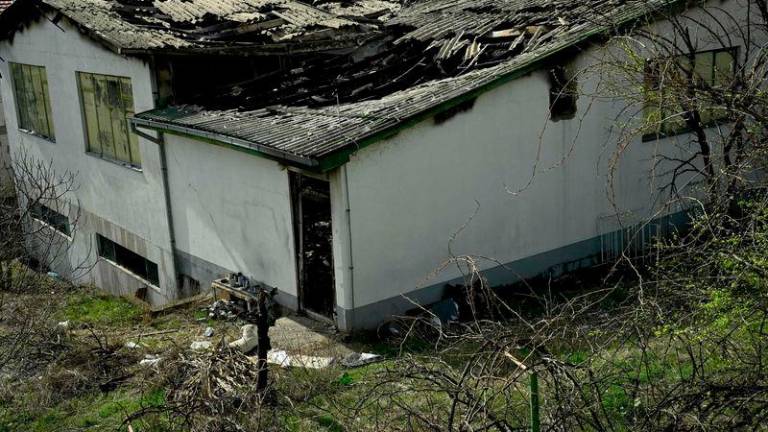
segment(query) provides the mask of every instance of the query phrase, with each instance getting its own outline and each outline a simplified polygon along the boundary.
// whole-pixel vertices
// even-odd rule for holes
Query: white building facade
[[[0,67],[5,114],[7,121],[11,157],[25,154],[30,160],[53,161],[58,175],[74,174],[77,183],[58,212],[69,218],[75,229],[61,236],[68,245],[66,256],[58,256],[54,268],[64,276],[83,284],[94,284],[117,294],[132,295],[139,289],[148,287],[147,300],[154,304],[168,303],[178,297],[162,180],[159,149],[154,144],[140,141],[141,167],[132,167],[89,153],[77,77],[78,71],[129,78],[133,88],[133,102],[137,111],[154,107],[151,66],[139,59],[118,56],[83,35],[66,21],[56,24],[42,20],[30,25],[28,31],[17,34],[12,43],[3,42],[2,52],[7,56]],[[42,66],[46,75],[54,136],[46,137],[20,127],[17,99],[11,72],[11,64]],[[158,268],[157,284],[151,283],[117,265],[114,261],[99,259],[96,234],[110,239],[156,264]]]

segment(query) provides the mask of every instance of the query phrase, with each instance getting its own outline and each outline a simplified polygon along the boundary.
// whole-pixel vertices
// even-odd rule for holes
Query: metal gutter
[[[176,257],[176,238],[171,195],[171,190],[169,182],[169,178],[165,139],[162,132],[158,132],[156,139],[150,140],[158,145],[164,194],[164,199],[170,247],[170,259],[173,275],[173,287],[175,288],[174,295],[177,295],[180,288],[179,283],[179,274]],[[153,94],[153,102],[156,106],[159,101],[158,92],[158,86],[154,56],[151,60],[150,73],[151,87]],[[134,125],[128,125],[133,129]]]
[[[350,315],[349,319],[350,323],[344,323],[349,327],[354,324],[355,304],[354,271],[354,263],[353,246],[352,231],[351,204],[347,166],[345,164],[343,168],[344,184],[345,206],[347,229],[348,251],[349,288],[345,290],[345,297],[347,297],[347,301],[350,308]]]
[[[320,164],[316,159],[304,157],[263,145],[227,135],[169,123],[151,120],[138,117],[132,117],[129,122],[136,127],[142,127],[159,131],[174,132],[188,136],[201,138],[232,146],[238,148],[263,154],[278,160],[300,165],[300,166],[311,169],[317,169]]]

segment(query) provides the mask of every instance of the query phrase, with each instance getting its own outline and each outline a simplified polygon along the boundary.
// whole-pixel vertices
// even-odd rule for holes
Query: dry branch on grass
[[[264,392],[257,391],[256,384],[258,376],[258,369],[255,361],[238,350],[229,348],[222,339],[211,352],[193,353],[181,351],[171,354],[171,358],[164,358],[158,375],[148,377],[145,385],[156,386],[166,389],[166,404],[162,407],[151,407],[132,414],[126,419],[126,424],[146,416],[161,413],[171,419],[171,423],[180,430],[209,431],[234,431],[257,430],[252,428],[256,425],[264,426],[269,424],[271,408],[267,404],[271,399],[270,391]]]

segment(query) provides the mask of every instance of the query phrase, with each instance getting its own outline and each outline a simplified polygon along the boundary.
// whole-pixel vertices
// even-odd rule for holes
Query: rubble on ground
[[[351,368],[359,367],[377,362],[383,359],[380,355],[368,353],[352,353],[342,358],[340,364],[346,367]]]
[[[212,319],[233,320],[237,318],[239,314],[245,312],[245,309],[237,304],[236,302],[223,300],[217,300],[208,307],[204,309],[208,313],[208,317]]]
[[[197,351],[209,350],[212,349],[213,345],[210,341],[193,341],[190,346],[190,349]]]
[[[322,369],[327,368],[335,364],[336,359],[332,357],[322,357],[303,355],[289,355],[285,350],[270,350],[267,355],[267,362],[284,368],[297,367],[311,369]],[[254,356],[253,360],[255,363],[256,359]]]
[[[258,343],[257,326],[249,324],[241,327],[241,338],[229,343],[229,347],[235,349],[239,350],[240,352],[247,353],[251,351],[257,347]]]
[[[146,354],[144,359],[142,359],[139,363],[140,366],[147,367],[158,367],[162,360],[162,357],[156,355],[148,354]]]

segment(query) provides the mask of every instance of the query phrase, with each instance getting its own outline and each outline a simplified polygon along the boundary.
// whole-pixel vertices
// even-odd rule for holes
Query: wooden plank
[[[491,38],[509,38],[516,37],[520,36],[523,32],[516,28],[509,28],[511,29],[500,30],[491,32],[488,37]]]
[[[32,76],[32,89],[35,101],[34,109],[35,113],[35,132],[47,137],[50,137],[50,132],[48,128],[48,117],[45,111],[45,93],[43,87],[43,79],[40,73],[45,73],[43,68],[35,67],[30,67],[30,73]]]
[[[213,281],[212,285],[212,289],[216,290],[217,294],[220,291],[228,293],[229,296],[237,298],[248,301],[256,300],[257,296],[243,290],[233,287],[232,287],[227,284],[222,283],[220,278],[220,280]]]
[[[23,129],[29,129],[29,124],[25,88],[23,73],[23,69],[20,64],[12,63],[11,66],[11,72],[14,83],[14,93],[16,101],[19,127]]]
[[[123,123],[127,126],[127,118],[132,117],[135,113],[131,80],[128,78],[121,78],[120,82],[121,88],[121,95],[126,118]],[[141,155],[139,147],[138,136],[127,129],[128,138],[129,140],[130,160],[131,164],[138,167],[141,166]]]
[[[110,105],[109,107],[114,139],[116,159],[127,162],[131,160],[129,144],[128,130],[122,93],[121,84],[121,80],[110,76],[107,80],[109,92],[109,99]]]
[[[35,105],[33,84],[32,79],[32,74],[30,65],[22,65],[24,89],[25,103],[27,114],[27,122],[26,129],[32,131],[38,130],[38,119],[34,109]]]
[[[102,155],[102,150],[99,135],[98,114],[96,109],[95,92],[92,75],[79,72],[78,77],[80,85],[81,100],[83,107],[83,113],[85,118],[86,134],[88,151]]]
[[[45,68],[41,68],[41,79],[42,81],[46,115],[48,123],[48,137],[55,140],[55,132],[53,116],[52,112],[50,95],[47,77],[47,72]]]
[[[109,91],[106,76],[92,74],[94,84],[96,108],[99,130],[98,135],[102,150],[102,155],[109,158],[115,159],[116,155],[114,137],[114,132],[112,129],[112,123],[110,110]]]

